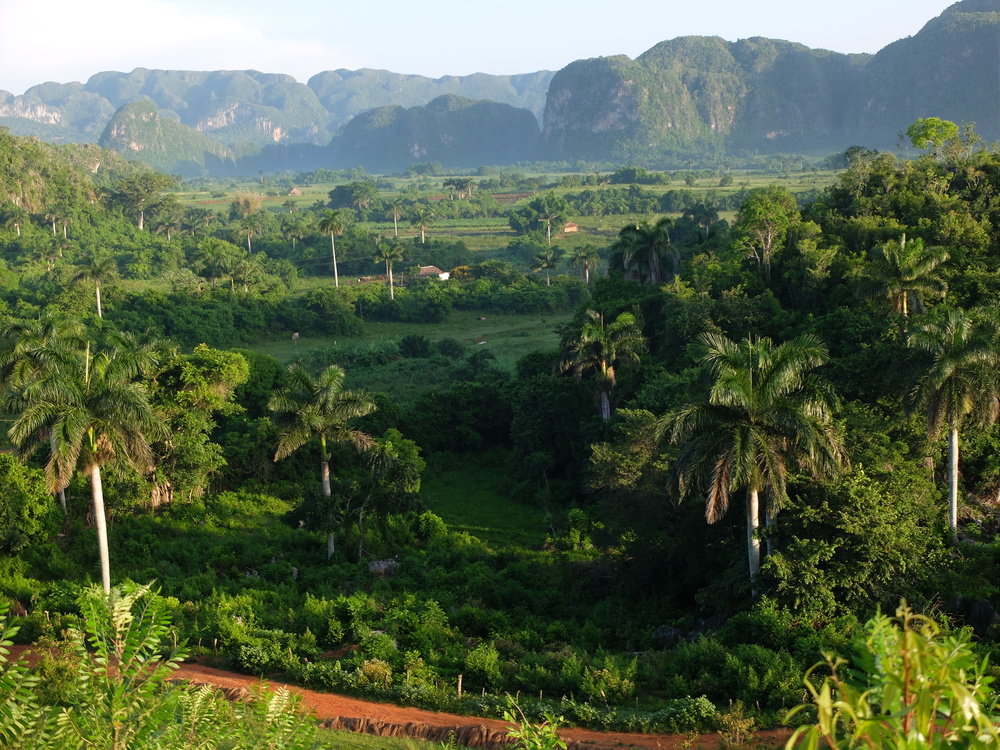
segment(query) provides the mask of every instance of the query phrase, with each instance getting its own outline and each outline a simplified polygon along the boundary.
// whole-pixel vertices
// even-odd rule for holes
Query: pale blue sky
[[[137,67],[188,70],[247,69],[290,74],[303,83],[315,73],[340,68],[376,68],[435,77],[475,73],[509,74],[558,69],[577,59],[622,54],[635,57],[661,41],[685,35],[719,36],[730,41],[755,36],[778,38],[838,52],[875,52],[895,40],[912,35],[951,4],[950,0],[844,0],[818,3],[801,0],[647,0],[557,2],[513,0],[503,2],[386,0],[97,0],[0,0],[0,89],[19,94],[37,83],[81,81],[102,70],[130,71]]]

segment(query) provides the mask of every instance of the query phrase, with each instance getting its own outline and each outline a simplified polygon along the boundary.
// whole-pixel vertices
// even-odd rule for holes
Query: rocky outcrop
[[[0,117],[21,118],[46,125],[63,125],[63,117],[60,109],[47,105],[36,97],[30,96],[13,96],[6,92],[0,92]]]
[[[855,144],[887,149],[917,117],[937,116],[961,123],[976,123],[977,132],[988,141],[1000,139],[1000,15],[994,0],[962,0],[928,23],[916,36],[893,43],[875,55],[844,55],[780,40],[753,38],[731,43],[715,37],[684,37],[660,43],[635,60],[617,57],[577,61],[558,72],[551,83],[543,126],[542,156],[549,159],[612,158],[656,161],[674,155],[751,151],[778,153],[842,149]]]
[[[149,101],[134,101],[126,104],[119,109],[108,123],[99,140],[99,146],[114,151],[128,158],[137,158],[154,167],[166,172],[193,176],[208,168],[223,171],[234,166],[234,156],[227,147],[206,137],[194,129],[167,117],[162,117],[156,105]]]

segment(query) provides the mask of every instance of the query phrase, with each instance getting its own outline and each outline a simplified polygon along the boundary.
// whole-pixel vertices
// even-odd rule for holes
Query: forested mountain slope
[[[245,71],[180,71],[136,69],[130,73],[101,72],[84,83],[42,83],[19,96],[0,91],[0,124],[14,132],[56,142],[95,142],[123,108],[141,100],[155,106],[158,118],[177,122],[170,137],[149,128],[142,139],[107,143],[124,155],[182,174],[272,171],[348,165],[372,168],[425,159],[429,144],[456,139],[479,147],[445,148],[439,158],[448,166],[516,163],[525,160],[611,160],[663,167],[716,158],[725,153],[827,153],[855,145],[886,149],[918,117],[937,116],[959,123],[972,123],[988,142],[1000,138],[1000,7],[995,0],[960,0],[927,24],[917,35],[893,43],[874,55],[850,55],[809,48],[794,42],[757,37],[731,42],[715,37],[683,37],[661,42],[634,60],[622,55],[574,61],[560,71],[498,76],[482,74],[434,79],[379,70],[324,70],[302,85],[287,75]],[[444,95],[497,103],[522,111],[517,116],[500,106],[463,109],[482,117],[429,117],[421,108]],[[500,148],[482,132],[508,128],[507,114],[523,123],[541,119],[541,134],[516,127],[520,148]],[[386,130],[383,123],[391,110],[411,124]],[[374,152],[359,147],[360,142],[378,142]],[[412,129],[418,116],[421,123],[416,141]],[[219,145],[200,144],[196,134]]]

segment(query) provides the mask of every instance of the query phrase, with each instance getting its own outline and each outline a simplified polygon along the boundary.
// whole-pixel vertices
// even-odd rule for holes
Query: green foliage
[[[300,700],[286,689],[271,691],[265,685],[253,690],[247,703],[230,704],[208,686],[172,685],[168,680],[185,654],[183,648],[165,647],[173,634],[167,604],[147,586],[127,584],[106,594],[94,587],[83,592],[78,603],[84,619],[83,628],[69,630],[58,671],[43,664],[40,671],[49,681],[58,675],[60,687],[42,683],[22,662],[9,663],[5,657],[16,629],[9,626],[5,612],[0,611],[0,740],[6,748],[105,748],[116,750],[130,748],[217,747],[221,746],[311,748],[316,726],[298,710]]]
[[[0,455],[0,487],[4,488],[0,496],[0,551],[15,552],[29,545],[41,542],[56,532],[60,522],[60,515],[46,482],[42,471],[25,466],[10,455]]]
[[[696,640],[679,644],[644,668],[643,686],[660,688],[671,698],[702,694],[717,705],[736,699],[769,710],[779,710],[794,703],[801,696],[801,683],[802,663],[785,649],[774,649],[754,643],[727,644],[718,639],[701,636]],[[658,674],[648,674],[653,664],[663,671]]]
[[[854,643],[850,660],[827,653],[826,660],[810,670],[808,677],[824,666],[832,673],[820,682],[807,678],[805,683],[814,703],[801,705],[789,714],[789,719],[813,705],[818,715],[816,724],[799,728],[788,742],[786,748],[994,748],[1000,745],[1000,725],[986,661],[975,655],[965,634],[947,634],[930,618],[914,613],[903,601],[893,618],[880,614],[868,621],[863,635]]]
[[[957,138],[960,129],[955,123],[935,117],[919,118],[907,128],[906,135],[910,140],[914,148],[925,149],[932,147],[941,148],[947,141]]]
[[[563,717],[545,713],[543,721],[537,724],[529,721],[520,707],[516,706],[520,716],[520,720],[511,712],[505,713],[504,720],[518,725],[508,730],[508,737],[512,738],[518,746],[524,750],[566,750],[568,744],[558,736],[558,730],[565,722]]]
[[[939,568],[947,566],[941,535],[928,528],[928,520],[938,514],[933,505],[934,496],[916,482],[901,481],[890,484],[870,478],[863,469],[856,469],[841,482],[828,488],[807,490],[791,498],[775,533],[779,548],[766,560],[764,574],[777,601],[791,612],[815,622],[828,621],[844,613],[865,611],[898,599],[901,595],[916,596],[921,588],[920,576],[928,564]]]

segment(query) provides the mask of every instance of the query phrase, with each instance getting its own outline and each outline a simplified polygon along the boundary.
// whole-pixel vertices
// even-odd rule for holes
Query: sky
[[[504,2],[387,0],[73,0],[0,0],[0,89],[19,95],[31,86],[46,82],[82,82],[101,71],[131,72],[135,68],[186,70],[252,70],[290,74],[302,83],[324,70],[374,68],[433,77],[476,73],[511,74],[560,69],[574,60],[620,54],[635,58],[659,42],[685,35],[718,36],[730,41],[757,36],[776,38],[843,53],[874,53],[891,42],[912,35],[953,3],[949,0],[845,0],[822,3],[794,0],[623,0],[619,3],[602,0],[508,0]]]

